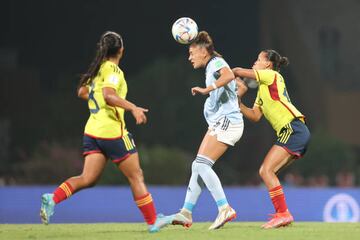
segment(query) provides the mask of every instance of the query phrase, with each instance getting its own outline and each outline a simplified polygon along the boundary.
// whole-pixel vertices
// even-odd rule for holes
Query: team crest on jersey
[[[223,63],[221,60],[219,60],[215,62],[215,66],[216,68],[220,68],[223,67],[224,64]]]
[[[109,82],[115,85],[117,85],[119,83],[119,79],[118,76],[114,75],[110,75],[112,76],[109,76]]]

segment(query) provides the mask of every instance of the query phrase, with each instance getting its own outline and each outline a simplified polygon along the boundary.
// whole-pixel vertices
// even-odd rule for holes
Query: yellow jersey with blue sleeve
[[[265,70],[255,70],[256,79],[259,84],[255,105],[259,107],[267,120],[268,120],[279,137],[280,131],[286,124],[290,123],[293,119],[298,118],[304,121],[304,115],[293,106],[289,97],[286,87],[284,79],[280,73],[276,71],[267,69]]]
[[[116,92],[118,96],[124,99],[126,98],[127,90],[127,85],[122,71],[116,64],[109,61],[105,61],[101,65],[97,75],[93,80],[91,85],[89,87],[89,94],[88,105],[90,113],[90,116],[85,127],[85,135],[100,139],[117,139],[127,134],[124,118],[124,108],[114,107],[107,104],[103,96],[102,89],[106,87],[113,88]]]

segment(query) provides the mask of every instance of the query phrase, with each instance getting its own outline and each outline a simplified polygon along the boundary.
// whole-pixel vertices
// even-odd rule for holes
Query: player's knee
[[[212,168],[212,167],[214,163],[215,162],[210,159],[202,156],[197,156],[195,160],[193,161],[192,166],[192,172],[197,172],[206,171],[210,168]]]
[[[85,175],[81,175],[80,177],[82,181],[82,184],[84,188],[90,188],[95,186],[97,181],[97,178],[93,177],[94,176]]]
[[[262,165],[259,170],[259,173],[260,177],[264,179],[265,178],[268,176],[269,170],[266,166]]]
[[[130,182],[142,182],[144,181],[143,172],[141,168],[140,168],[138,169],[137,169],[131,172],[127,177]]]

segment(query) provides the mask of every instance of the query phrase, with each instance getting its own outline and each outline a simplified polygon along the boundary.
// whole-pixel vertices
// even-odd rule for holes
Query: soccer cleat
[[[41,207],[40,214],[42,223],[46,224],[46,225],[50,222],[50,218],[54,213],[55,202],[53,200],[53,194],[50,194],[46,193],[48,194],[43,194],[42,197]]]
[[[153,225],[149,225],[148,230],[150,233],[154,233],[160,231],[160,229],[172,223],[173,217],[171,216],[165,216],[162,214],[158,214],[155,223]]]
[[[173,216],[172,223],[174,225],[182,225],[183,227],[190,228],[192,224],[192,216],[191,212],[190,212],[186,210],[182,209],[179,213],[172,215]]]
[[[236,214],[235,210],[228,205],[228,206],[220,210],[217,217],[214,222],[209,228],[209,230],[213,230],[221,228],[224,224],[236,218]]]
[[[271,214],[272,218],[266,223],[261,226],[262,228],[267,229],[283,227],[287,226],[293,222],[295,220],[289,211],[285,211],[287,212]]]

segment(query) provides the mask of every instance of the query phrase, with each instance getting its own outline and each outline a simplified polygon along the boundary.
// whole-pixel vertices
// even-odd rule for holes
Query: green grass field
[[[221,229],[214,231],[207,230],[211,223],[196,223],[189,229],[185,229],[179,226],[170,226],[163,229],[160,233],[149,234],[146,230],[145,224],[131,223],[123,224],[117,223],[105,224],[53,224],[46,226],[38,224],[0,224],[0,239],[5,240],[28,239],[56,239],[65,240],[80,239],[84,240],[91,239],[103,240],[112,239],[116,240],[125,239],[143,239],[196,240],[217,240],[240,239],[253,240],[251,239],[277,240],[288,239],[295,240],[300,239],[313,240],[328,239],[345,240],[360,239],[360,223],[331,223],[309,222],[298,222],[289,227],[269,230],[265,230],[258,228],[262,223],[252,222],[243,222],[235,223],[229,223]]]

